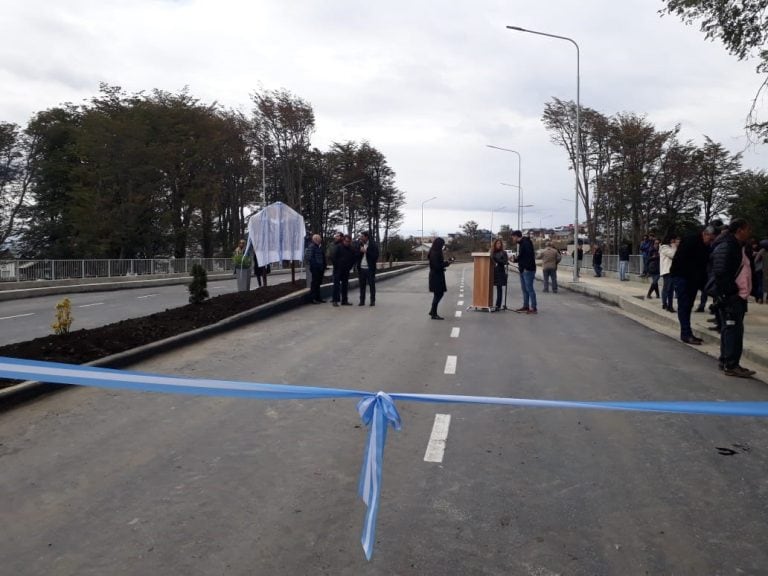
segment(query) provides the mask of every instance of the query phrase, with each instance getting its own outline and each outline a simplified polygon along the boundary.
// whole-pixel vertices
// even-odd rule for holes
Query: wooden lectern
[[[489,252],[474,252],[472,255],[474,263],[473,274],[473,296],[471,309],[489,311],[492,309],[493,287],[493,268],[491,258]]]

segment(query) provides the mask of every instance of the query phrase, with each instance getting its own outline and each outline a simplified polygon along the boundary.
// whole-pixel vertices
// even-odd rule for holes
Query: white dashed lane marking
[[[455,374],[457,365],[457,356],[453,355],[447,356],[444,371],[445,374]]]
[[[138,296],[137,299],[143,299],[153,297],[159,295],[157,294],[147,294],[149,295]]]
[[[432,430],[424,458],[425,462],[434,462],[439,463],[443,461],[444,455],[451,417],[449,414],[436,414]]]
[[[0,317],[0,320],[12,319],[17,318],[26,317],[36,314],[34,313],[25,313],[27,314],[22,314],[5,317]]]
[[[459,300],[457,303],[458,306],[462,306],[464,305],[464,301],[463,300]]]
[[[102,305],[105,303],[103,302],[98,302],[96,303],[87,304],[76,306],[79,308],[91,307],[95,306]]]
[[[450,337],[453,338],[459,338],[460,330],[460,328],[458,327],[453,327],[451,331]]]
[[[461,318],[462,314],[462,311],[456,311],[455,313],[455,317],[457,318]]]

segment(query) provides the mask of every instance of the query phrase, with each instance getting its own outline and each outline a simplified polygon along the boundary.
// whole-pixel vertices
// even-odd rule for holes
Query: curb
[[[676,314],[657,312],[640,303],[645,301],[635,297],[618,294],[583,284],[561,283],[559,287],[588,296],[593,297],[622,309],[633,320],[644,319],[643,325],[663,335],[679,341],[679,334],[672,335],[654,327],[659,325],[679,333],[679,325]],[[743,358],[764,369],[768,369],[768,356],[757,343],[751,342],[745,338],[742,355]],[[719,353],[720,338],[719,334],[702,328],[696,323],[695,312],[692,318],[692,326],[696,334],[707,344],[716,346]],[[717,357],[717,353],[713,355]]]
[[[83,365],[98,367],[120,368],[148,358],[154,355],[172,350],[242,326],[252,322],[264,319],[306,305],[310,289],[306,288],[276,300],[242,312],[210,325],[92,361]],[[0,412],[18,404],[43,395],[73,387],[69,385],[53,384],[36,381],[26,381],[0,390]],[[382,272],[376,275],[377,283],[423,268],[421,264],[387,272]],[[332,282],[321,285],[321,294],[324,298],[330,296],[332,291]],[[358,287],[360,281],[356,278],[349,281],[349,288]]]

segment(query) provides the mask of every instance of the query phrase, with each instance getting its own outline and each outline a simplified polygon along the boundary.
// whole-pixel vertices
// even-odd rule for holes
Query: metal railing
[[[603,255],[602,266],[604,271],[618,272],[618,267],[619,259],[618,255],[613,254],[611,255]],[[643,262],[642,255],[632,255],[630,256],[628,273],[638,275],[642,274],[643,268]],[[592,254],[584,254],[581,266],[584,269],[592,269]],[[561,264],[567,266],[573,266],[573,257],[565,254],[562,258]]]
[[[163,258],[161,259],[105,259],[83,260],[0,260],[0,282],[13,282],[99,278],[168,275],[188,275],[194,264],[201,264],[208,273],[224,273],[233,271],[233,264],[231,258]]]

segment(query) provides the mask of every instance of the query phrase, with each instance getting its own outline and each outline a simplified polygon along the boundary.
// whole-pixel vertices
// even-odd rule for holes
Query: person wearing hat
[[[529,237],[524,237],[520,230],[516,230],[512,232],[512,241],[519,245],[519,251],[517,259],[518,268],[520,273],[521,288],[523,293],[523,306],[515,310],[516,313],[537,314],[537,303],[534,284],[536,270],[535,253],[533,245]]]

